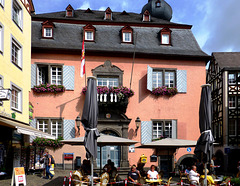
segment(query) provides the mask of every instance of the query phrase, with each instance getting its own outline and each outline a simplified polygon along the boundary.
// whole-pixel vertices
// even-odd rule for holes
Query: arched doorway
[[[120,155],[121,150],[120,146],[103,146],[102,149],[102,166],[103,168],[106,163],[107,165],[107,160],[110,159],[111,159],[112,162],[114,162],[114,166],[116,167],[120,167]],[[114,136],[119,137],[119,135],[113,131],[106,130],[108,131],[103,131],[101,132],[102,134]],[[96,161],[97,163],[97,167],[100,167],[100,148],[98,145],[98,153]]]
[[[195,155],[191,154],[185,154],[187,155],[182,155],[184,156],[180,157],[177,163],[177,166],[178,164],[180,170],[183,171],[188,167],[190,167],[196,163],[197,161],[197,159]]]

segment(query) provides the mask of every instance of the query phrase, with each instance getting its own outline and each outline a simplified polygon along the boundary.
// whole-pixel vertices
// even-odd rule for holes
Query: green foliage
[[[42,138],[37,137],[37,138],[34,139],[32,143],[33,146],[42,147],[50,147],[54,149],[54,150],[62,147],[63,145],[63,143],[59,142],[64,139],[62,137],[59,137],[59,138],[55,140]]]

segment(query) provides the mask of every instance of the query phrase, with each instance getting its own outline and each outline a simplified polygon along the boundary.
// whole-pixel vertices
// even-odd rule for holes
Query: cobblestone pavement
[[[30,175],[26,175],[26,178],[27,186],[61,186],[63,185],[63,181],[65,176],[69,177],[70,171],[71,170],[61,170],[56,169],[55,171],[55,175],[52,180],[49,180],[41,178],[41,175],[37,174]],[[0,180],[0,186],[7,186],[11,185],[11,178],[8,179]],[[68,185],[68,181],[66,181],[66,185]]]

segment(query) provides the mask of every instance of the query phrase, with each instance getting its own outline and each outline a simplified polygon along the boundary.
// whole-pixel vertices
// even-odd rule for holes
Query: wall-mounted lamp
[[[141,123],[141,121],[139,117],[137,117],[135,121],[136,127],[136,131],[137,131]]]
[[[78,130],[79,135],[80,133],[80,126],[81,120],[79,116],[77,116],[76,121],[75,119]]]

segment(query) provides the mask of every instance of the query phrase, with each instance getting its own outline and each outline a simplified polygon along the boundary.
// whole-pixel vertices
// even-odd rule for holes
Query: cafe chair
[[[172,179],[172,177],[170,177],[167,182],[167,186],[170,186],[170,183]]]
[[[179,170],[180,182],[182,179],[183,182],[187,182],[188,180],[187,176],[183,173],[182,174],[181,170]]]
[[[194,185],[199,185],[199,182],[196,180],[190,180],[190,178],[188,174],[187,176],[189,184]]]
[[[73,172],[72,176],[73,184],[76,186],[81,186],[81,182],[83,178],[83,176],[81,172],[82,171],[77,170]]]
[[[106,186],[108,184],[109,180],[109,174],[106,172],[105,172],[101,174],[100,179],[100,184],[104,186]]]

